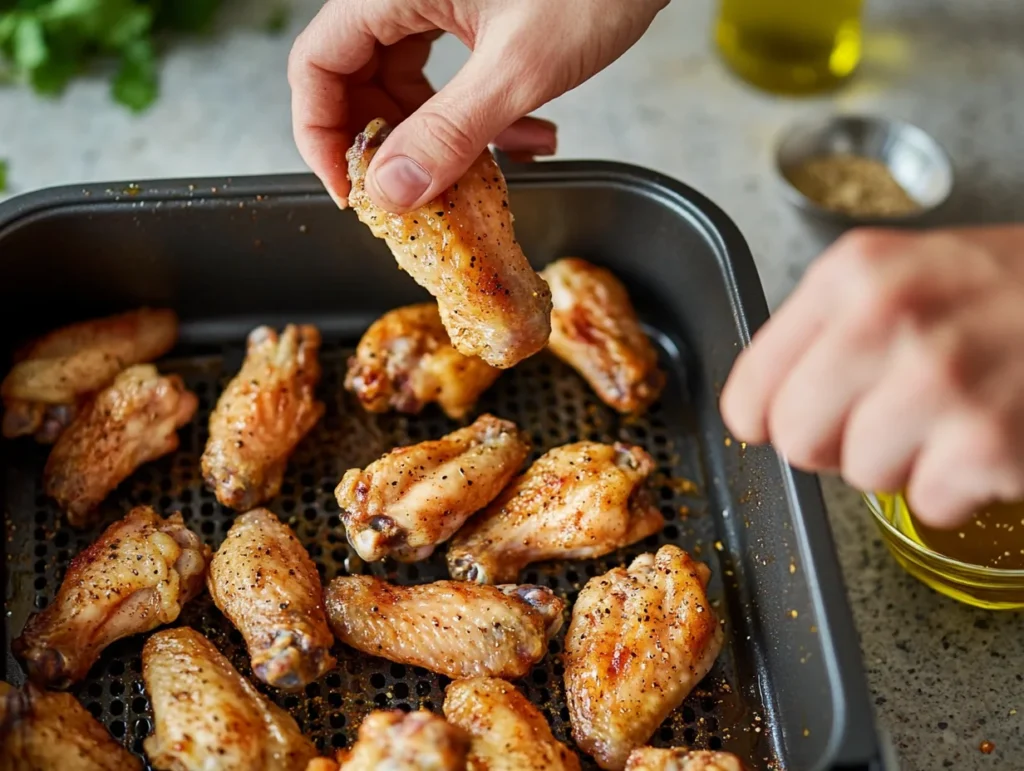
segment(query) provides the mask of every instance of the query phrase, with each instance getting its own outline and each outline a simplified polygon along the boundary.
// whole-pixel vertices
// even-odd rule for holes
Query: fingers
[[[495,145],[512,156],[519,155],[529,155],[530,157],[554,155],[557,149],[557,128],[555,124],[543,119],[527,116],[518,120],[499,134],[494,140]]]

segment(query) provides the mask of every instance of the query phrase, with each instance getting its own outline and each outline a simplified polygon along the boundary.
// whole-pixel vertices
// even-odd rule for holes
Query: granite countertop
[[[776,307],[825,243],[777,196],[770,170],[772,143],[779,129],[796,117],[828,110],[876,111],[918,123],[934,134],[954,158],[958,186],[948,214],[953,222],[1024,219],[1024,98],[1024,5],[1016,0],[886,0],[869,3],[866,61],[857,79],[833,98],[783,101],[751,90],[728,75],[710,50],[712,3],[688,1],[670,5],[641,42],[612,68],[540,111],[560,124],[560,156],[622,160],[658,169],[696,187],[721,205],[737,222],[752,247],[770,304]],[[0,90],[0,157],[10,160],[10,194],[68,182],[289,172],[304,168],[291,140],[285,63],[292,38],[320,6],[320,0],[295,0],[290,29],[275,37],[262,30],[271,4],[231,2],[219,33],[209,40],[175,47],[165,60],[160,103],[138,119],[110,103],[105,80],[79,82],[58,102],[43,101],[22,90]],[[1024,768],[1024,615],[975,611],[945,599],[903,574],[886,552],[857,495],[833,480],[825,480],[826,495],[881,726],[891,735],[906,770]],[[466,55],[457,40],[441,40],[427,71],[440,83],[460,66]],[[996,745],[991,755],[979,752],[982,740]]]

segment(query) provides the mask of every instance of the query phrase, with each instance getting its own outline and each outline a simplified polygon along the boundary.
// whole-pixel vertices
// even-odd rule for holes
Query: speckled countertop
[[[824,244],[776,195],[770,171],[771,144],[779,129],[796,117],[832,109],[876,111],[914,121],[933,133],[954,157],[958,186],[948,216],[959,222],[1024,219],[1024,4],[1017,0],[868,0],[869,32],[866,59],[857,80],[830,99],[782,101],[753,91],[728,76],[710,50],[712,7],[710,0],[675,0],[640,44],[609,70],[541,111],[561,125],[560,156],[614,159],[656,168],[703,190],[736,220],[752,247],[771,306],[777,306]],[[231,1],[220,32],[207,41],[177,47],[169,53],[163,72],[161,102],[142,118],[134,118],[110,103],[105,81],[77,83],[59,102],[44,102],[21,90],[0,90],[0,158],[9,158],[11,193],[71,182],[286,172],[303,169],[290,135],[285,63],[291,38],[320,5],[320,0],[296,0],[289,31],[274,37],[262,31],[270,3]],[[857,495],[828,479],[825,490],[881,725],[890,733],[906,770],[1024,768],[1024,615],[988,613],[964,608],[933,593],[902,573],[887,554]],[[428,71],[440,83],[459,67],[466,54],[456,41],[441,41]],[[982,740],[996,745],[992,755],[979,752]]]

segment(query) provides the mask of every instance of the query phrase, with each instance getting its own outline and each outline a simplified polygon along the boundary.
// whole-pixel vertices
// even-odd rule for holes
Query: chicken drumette
[[[493,587],[448,580],[416,586],[396,586],[372,576],[345,576],[334,579],[325,590],[330,626],[339,640],[364,653],[423,668],[454,678],[483,675],[512,678],[524,676],[546,654],[548,641],[560,629],[565,603],[547,588],[529,585]]]
[[[630,753],[646,742],[664,720],[708,673],[722,648],[723,633],[705,592],[710,573],[706,565],[695,561],[681,548],[666,544],[655,554],[641,554],[627,568],[616,568],[587,582],[576,601],[565,643],[565,684],[573,737],[580,748],[595,757],[600,768],[621,771]]]
[[[221,395],[209,421],[209,438],[200,464],[207,484],[222,504],[245,512],[267,501],[279,492],[290,455],[301,440],[318,422],[326,407],[314,397],[321,374],[318,353],[321,341],[316,327],[288,325],[280,336],[270,327],[258,327],[249,334],[246,358],[241,369]]]
[[[339,754],[340,771],[467,771],[466,759],[470,737],[460,729],[448,723],[444,719],[424,710],[407,713],[401,710],[379,711],[371,712],[364,720],[359,729],[357,742],[352,748]]]
[[[484,414],[473,423],[442,438],[392,450],[363,470],[351,469],[344,476],[335,491],[348,539],[361,558],[367,561],[377,561],[389,556],[409,562],[425,559],[440,544],[448,540],[470,516],[494,499],[519,470],[529,453],[529,439],[513,423]]]
[[[683,748],[671,748],[667,749],[646,747],[635,750],[631,753],[626,764],[625,771],[747,771],[741,760],[733,754],[719,751],[710,751],[690,750]]]
[[[506,369],[542,350],[551,331],[551,293],[545,281],[531,267],[515,238],[504,177],[492,155],[486,149],[457,183],[433,200],[406,215],[393,214],[374,205],[364,187],[369,163],[391,129],[378,118],[359,134],[347,154],[348,172],[352,185],[348,203],[376,237],[385,239],[400,267],[437,299],[441,318],[455,348],[467,356],[477,356],[493,366]]]
[[[253,673],[267,684],[284,689],[300,688],[315,680],[332,668],[335,662],[329,651],[334,639],[327,624],[320,578],[315,564],[289,527],[267,509],[257,509],[237,517],[211,563],[207,583],[209,591],[216,605],[243,635],[251,658]]]
[[[446,555],[452,578],[483,583],[502,583],[516,581],[520,571],[531,562],[553,559],[580,559],[600,556],[654,534],[663,527],[664,519],[651,499],[645,482],[656,466],[650,455],[640,447],[621,444],[611,445],[594,442],[580,442],[553,449],[536,461],[524,474],[514,481],[487,509],[470,520],[453,538]]]
[[[345,386],[356,395],[366,410],[379,413],[392,409],[403,413],[418,414],[428,403],[436,402],[449,418],[460,420],[472,410],[481,394],[494,383],[502,371],[475,357],[464,356],[453,347],[442,323],[437,304],[432,302],[398,308],[385,314],[371,325],[360,341],[354,356],[349,360]]]
[[[153,365],[145,364],[131,367],[120,373],[113,382],[86,404],[60,436],[52,449],[43,473],[44,489],[66,513],[70,524],[78,528],[89,524],[96,509],[116,487],[142,465],[177,450],[179,443],[177,431],[191,420],[198,406],[198,398],[186,389],[178,375],[161,376]]]
[[[64,687],[84,677],[105,647],[122,638],[146,632],[177,619],[184,604],[200,592],[211,551],[185,526],[179,512],[164,519],[149,507],[137,507],[121,520],[108,527],[101,537],[72,560],[55,599],[47,608],[30,618],[21,635],[12,644],[13,653],[24,661],[31,680],[51,688]]]

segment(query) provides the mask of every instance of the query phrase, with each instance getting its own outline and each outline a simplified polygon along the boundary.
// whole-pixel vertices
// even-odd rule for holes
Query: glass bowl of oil
[[[994,610],[1010,610],[1024,608],[1024,502],[990,505],[976,512],[967,524],[956,530],[941,530],[927,526],[914,515],[901,494],[873,493],[864,496],[887,546],[899,564],[909,573],[936,591],[969,605]]]

